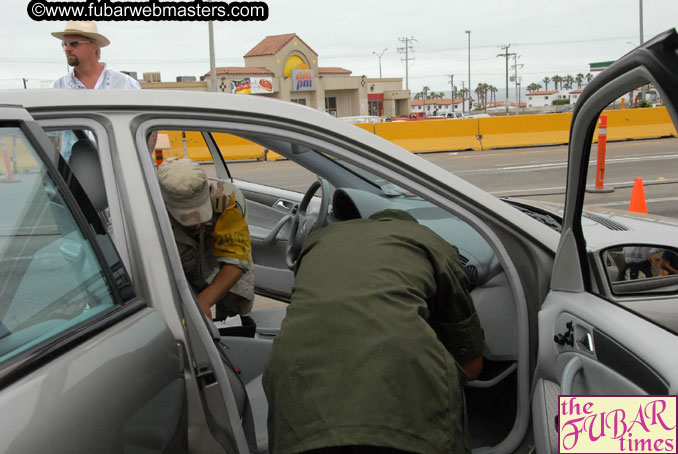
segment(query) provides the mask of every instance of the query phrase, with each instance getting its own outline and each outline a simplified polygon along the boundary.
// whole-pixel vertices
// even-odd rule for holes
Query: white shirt
[[[104,64],[104,69],[101,73],[95,85],[94,89],[141,89],[139,82],[133,78],[125,74],[110,68]],[[84,85],[75,75],[72,69],[68,74],[54,81],[49,88],[74,89],[87,89]]]
[[[110,68],[105,64],[103,69],[95,85],[94,89],[141,89],[139,82],[133,78],[125,74]],[[50,88],[63,89],[87,89],[84,85],[75,75],[73,69],[67,74],[51,83]],[[70,158],[72,145],[77,141],[76,135],[69,131],[65,131],[57,134],[48,133],[48,135],[61,135],[61,153],[67,162]],[[96,141],[93,135],[87,130],[87,134],[92,140]]]

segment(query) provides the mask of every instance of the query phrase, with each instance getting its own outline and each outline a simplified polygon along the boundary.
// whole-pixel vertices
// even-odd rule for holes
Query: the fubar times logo
[[[596,454],[641,453],[677,453],[677,396],[559,396],[559,453]]]

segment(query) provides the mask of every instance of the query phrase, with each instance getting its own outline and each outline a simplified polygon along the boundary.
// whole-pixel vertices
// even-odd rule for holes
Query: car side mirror
[[[678,249],[642,244],[635,245],[618,246],[604,250],[601,255],[602,262],[606,270],[612,293],[619,295],[674,292],[678,291]]]

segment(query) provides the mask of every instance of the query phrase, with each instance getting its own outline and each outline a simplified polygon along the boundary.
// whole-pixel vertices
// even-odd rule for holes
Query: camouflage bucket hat
[[[162,194],[168,211],[182,226],[192,226],[209,221],[213,214],[207,177],[204,170],[200,168],[199,164],[187,158],[168,158],[158,167],[158,178]]]

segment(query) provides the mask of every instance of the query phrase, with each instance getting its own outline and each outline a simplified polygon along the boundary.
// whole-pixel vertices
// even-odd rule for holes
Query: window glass
[[[678,333],[678,318],[675,307],[678,290],[676,271],[675,236],[678,214],[676,202],[677,160],[678,156],[676,138],[666,137],[677,133],[654,85],[645,85],[619,96],[610,103],[598,118],[588,167],[582,226],[587,245],[592,250],[607,248],[598,255],[607,274],[601,280],[603,287],[598,291],[602,295],[609,294],[622,305]]]
[[[15,176],[13,183],[0,185],[0,208],[3,214],[0,218],[0,361],[6,360],[65,331],[74,326],[112,307],[115,301],[114,294],[90,243],[77,222],[74,214],[30,143],[19,128],[0,128],[0,135],[17,158],[32,170]],[[93,219],[91,226],[117,286],[116,290],[125,300],[133,296],[127,276],[108,237],[102,229],[100,221]],[[86,199],[80,203],[88,204]]]
[[[228,162],[228,169],[232,178],[270,186],[276,186],[286,189],[303,192],[311,183],[317,179],[316,175],[292,161],[285,160],[283,156],[263,146],[241,137],[232,134],[212,131],[211,135],[224,160]],[[156,166],[160,159],[166,159],[170,157],[186,157],[205,164],[203,167],[209,177],[218,177],[214,166],[210,164],[213,160],[210,150],[201,131],[179,130],[159,130],[155,141],[153,157]],[[290,172],[297,176],[292,182],[287,177]],[[261,164],[260,161],[266,161],[270,164]]]

